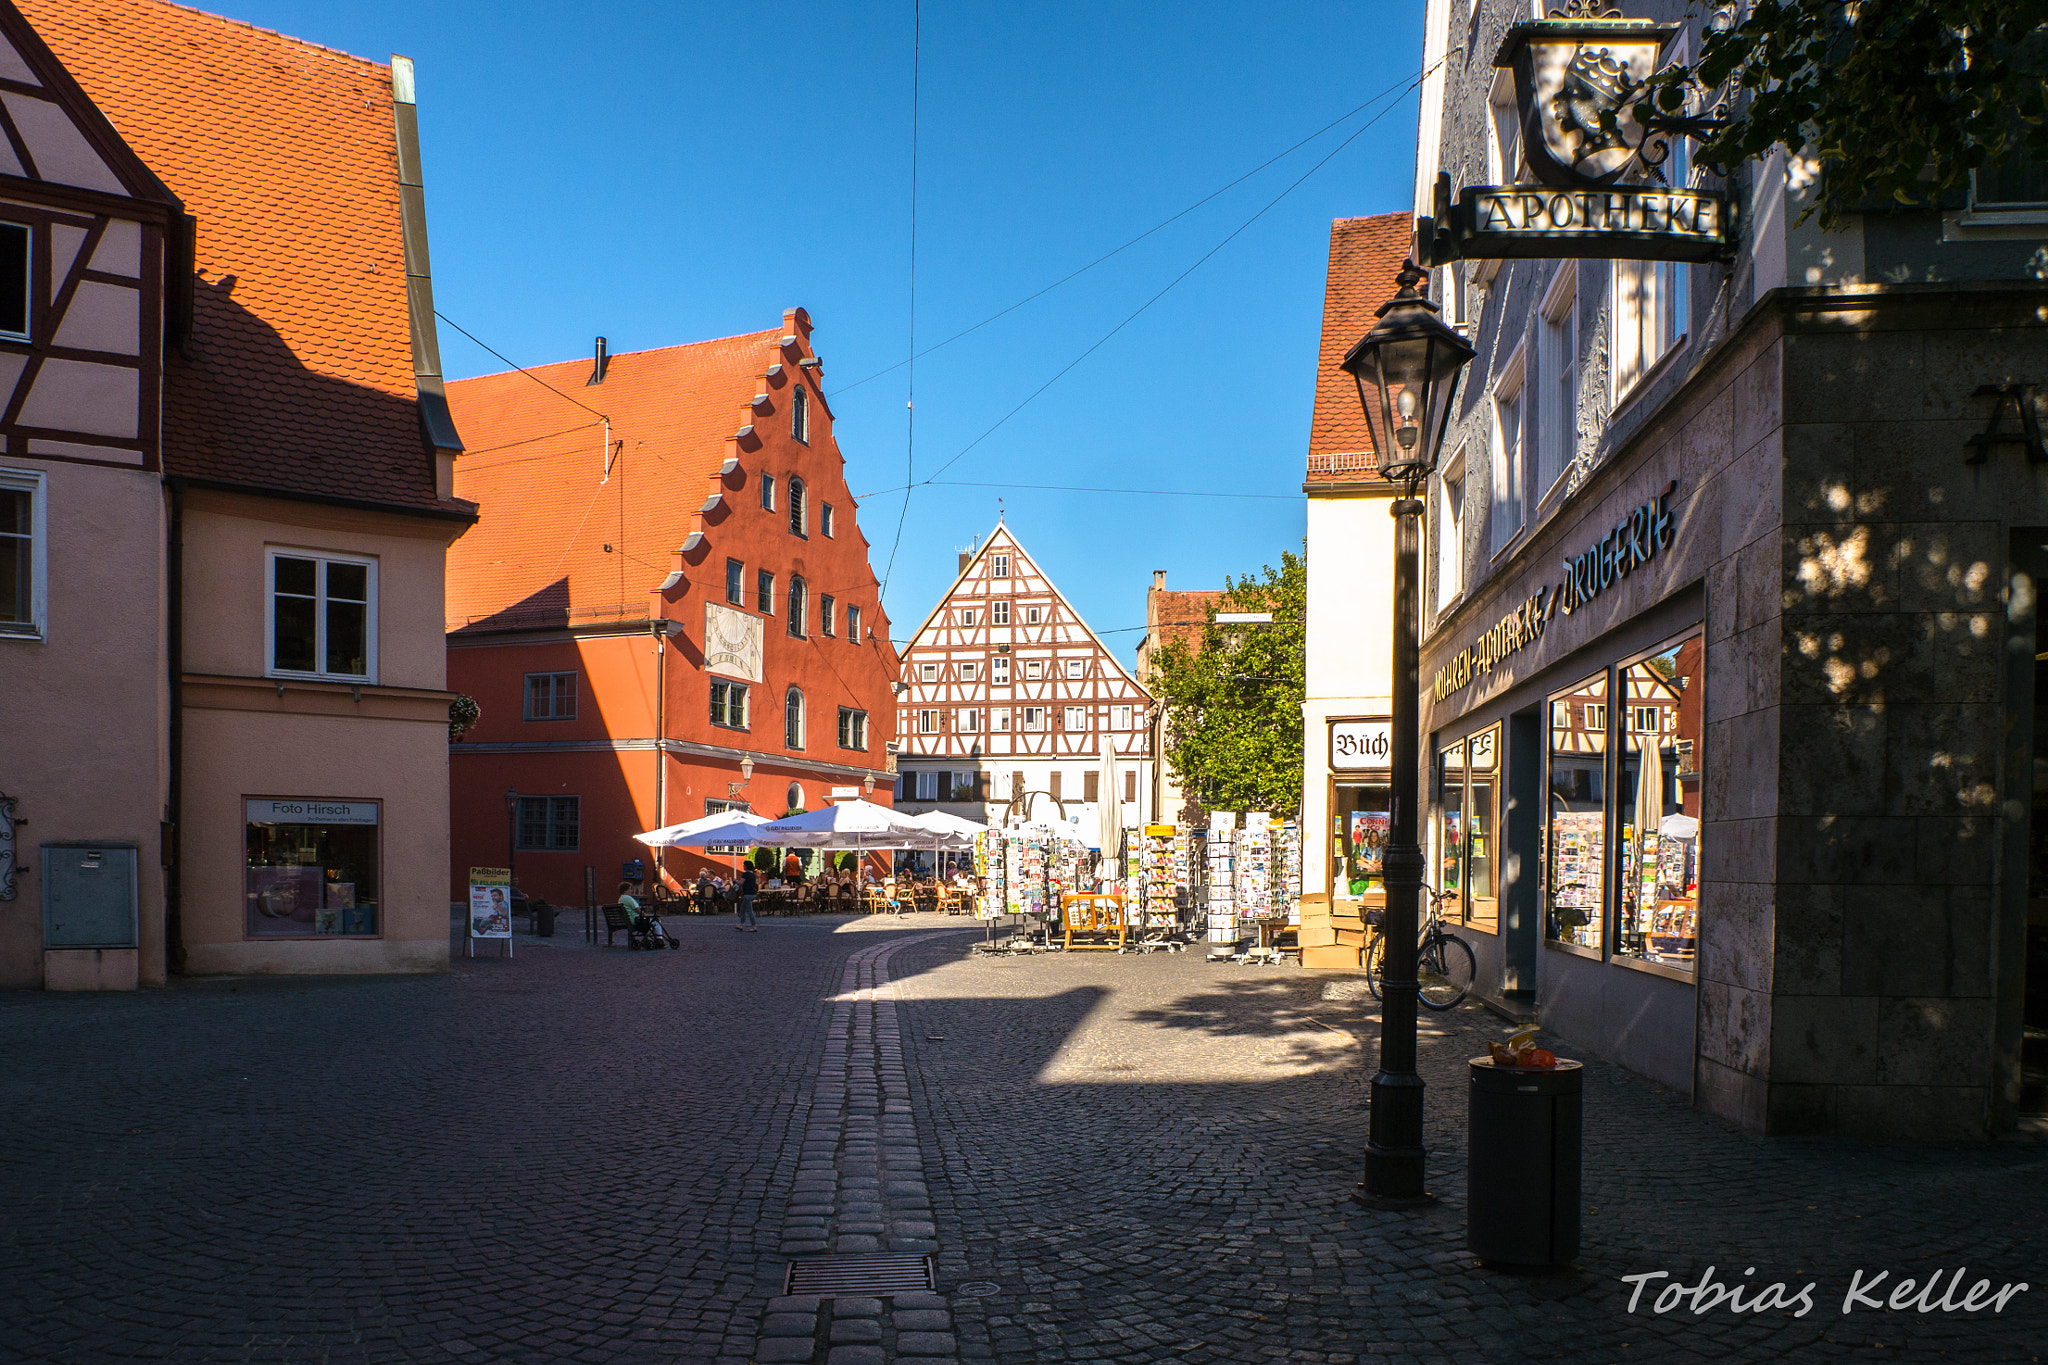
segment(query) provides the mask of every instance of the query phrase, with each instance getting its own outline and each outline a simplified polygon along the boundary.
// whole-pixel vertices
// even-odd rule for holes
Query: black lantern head
[[[1352,375],[1370,423],[1376,406],[1379,420],[1374,434],[1379,473],[1382,479],[1412,487],[1436,469],[1442,437],[1460,372],[1476,353],[1468,342],[1438,316],[1438,308],[1416,288],[1427,276],[1413,261],[1407,261],[1398,277],[1400,291],[1378,310],[1376,324],[1347,354],[1340,366]]]

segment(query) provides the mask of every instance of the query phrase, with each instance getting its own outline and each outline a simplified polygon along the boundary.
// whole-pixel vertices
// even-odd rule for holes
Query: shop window
[[[790,533],[802,538],[808,538],[806,487],[800,478],[792,476],[789,482],[788,515]]]
[[[578,851],[580,844],[580,796],[519,796],[517,812],[517,848],[523,851]]]
[[[1006,579],[1010,577],[1010,556],[1005,553],[997,553],[990,556],[990,577],[998,579]]]
[[[827,637],[835,636],[837,620],[837,610],[835,597],[821,594],[819,601],[819,610],[820,632]]]
[[[43,634],[46,604],[45,579],[46,547],[44,475],[40,471],[0,469],[0,636],[40,638]]]
[[[1446,920],[1490,934],[1498,931],[1498,898],[1496,840],[1499,813],[1497,773],[1500,727],[1495,726],[1439,751],[1436,843],[1437,888],[1456,897],[1444,912]]]
[[[1553,940],[1598,953],[1602,941],[1607,857],[1608,811],[1606,705],[1608,678],[1604,670],[1553,701],[1549,743],[1549,846],[1547,936]]]
[[[848,641],[856,644],[860,643],[861,635],[861,609],[855,605],[849,605],[846,610],[847,636]]]
[[[271,550],[268,555],[271,607],[268,619],[270,672],[354,681],[375,681],[376,601],[376,561],[359,557]]]
[[[725,591],[725,600],[729,605],[744,606],[744,568],[741,561],[729,558],[726,562]]]
[[[998,626],[1007,626],[1011,624],[1010,602],[1005,601],[996,601],[991,605],[992,619],[992,624]]]
[[[763,614],[774,614],[774,597],[775,579],[773,573],[765,569],[757,572],[757,584],[756,601],[757,609]]]
[[[293,799],[248,799],[246,805],[245,938],[372,936],[379,932],[380,801]]]
[[[1697,763],[1703,722],[1704,636],[1695,634],[1621,671],[1629,724],[1621,748],[1616,797],[1621,865],[1616,887],[1615,955],[1690,971],[1696,959],[1702,777]]]
[[[806,582],[801,576],[792,576],[786,596],[787,633],[792,637],[803,638],[807,630],[808,595]]]
[[[578,674],[574,672],[525,674],[525,721],[574,720],[577,713]]]
[[[785,698],[785,748],[800,752],[805,746],[805,698],[798,688],[789,688]]]
[[[858,709],[841,707],[838,712],[838,743],[840,748],[864,752],[867,748],[867,712]]]
[[[747,729],[748,688],[742,684],[714,680],[710,685],[710,700],[709,717],[712,724],[726,728]]]
[[[1391,827],[1391,787],[1384,783],[1337,785],[1333,793],[1330,849],[1333,863],[1330,885],[1335,896],[1384,904],[1383,861]]]
[[[809,444],[810,402],[807,387],[799,382],[793,389],[790,422],[791,436],[798,442]]]

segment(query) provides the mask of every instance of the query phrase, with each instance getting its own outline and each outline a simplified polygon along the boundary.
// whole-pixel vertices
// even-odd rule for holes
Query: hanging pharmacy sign
[[[1627,18],[1593,0],[1572,0],[1547,19],[1514,24],[1507,32],[1493,64],[1514,71],[1520,152],[1531,178],[1524,184],[1465,186],[1453,196],[1449,175],[1438,175],[1431,215],[1417,220],[1417,252],[1424,264],[1439,265],[1458,259],[1543,257],[1699,261],[1727,258],[1733,247],[1730,207],[1725,193],[1673,184],[1670,171],[1677,138],[1702,136],[1720,125],[1712,118],[1665,113],[1653,107],[1644,83],[1658,70],[1664,47],[1681,25]]]
[[[1490,672],[1494,666],[1541,639],[1549,621],[1561,612],[1567,616],[1588,605],[1617,581],[1650,563],[1671,544],[1676,532],[1672,504],[1677,486],[1675,479],[1653,498],[1632,509],[1578,553],[1562,561],[1562,579],[1556,585],[1538,589],[1437,670],[1432,683],[1432,698],[1440,702]]]

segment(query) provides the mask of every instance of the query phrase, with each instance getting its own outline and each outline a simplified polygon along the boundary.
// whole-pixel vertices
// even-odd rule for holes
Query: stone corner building
[[[1929,1139],[1986,1137],[2039,1110],[2048,998],[2047,812],[2037,795],[2038,577],[2048,566],[2048,481],[2034,407],[2048,376],[2048,169],[2030,162],[1979,172],[1968,202],[1937,211],[1852,215],[1835,232],[1797,223],[1811,171],[1779,154],[1723,181],[1693,170],[1693,184],[1727,188],[1739,211],[1740,250],[1725,266],[1585,261],[1463,261],[1436,271],[1431,290],[1477,345],[1429,492],[1432,533],[1422,666],[1432,882],[1458,891],[1484,992],[1532,1008],[1552,1031],[1692,1095],[1696,1105],[1754,1131]],[[1521,159],[1513,111],[1497,102],[1491,58],[1522,9],[1494,0],[1467,9],[1432,0],[1423,101],[1418,182],[1504,183]],[[1682,19],[1681,6],[1657,4],[1631,16]]]

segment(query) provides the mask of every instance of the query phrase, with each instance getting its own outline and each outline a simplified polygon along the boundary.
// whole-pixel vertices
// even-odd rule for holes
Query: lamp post
[[[1390,509],[1396,523],[1393,603],[1391,763],[1391,826],[1383,864],[1386,901],[1380,1068],[1373,1079],[1364,1178],[1353,1198],[1370,1206],[1399,1208],[1426,1203],[1423,1134],[1423,1083],[1417,1071],[1417,957],[1420,895],[1424,860],[1419,838],[1418,520],[1425,507],[1416,489],[1435,469],[1459,375],[1475,354],[1470,344],[1437,316],[1438,309],[1417,290],[1426,274],[1410,260],[1399,273],[1397,294],[1377,311],[1377,322],[1340,363],[1353,377],[1374,438],[1378,475],[1401,488]]]
[[[510,889],[516,889],[516,869],[517,819],[519,796],[515,789],[508,789],[504,796],[508,813],[508,881]]]

